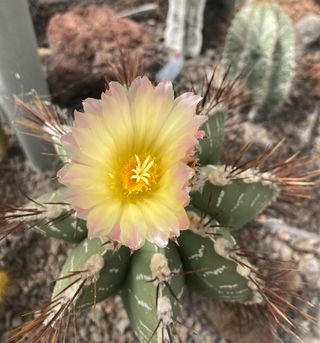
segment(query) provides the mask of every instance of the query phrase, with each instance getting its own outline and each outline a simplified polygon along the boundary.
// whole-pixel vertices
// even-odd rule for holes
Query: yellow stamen
[[[123,188],[125,195],[135,194],[148,191],[151,189],[152,185],[156,183],[158,176],[158,167],[153,158],[149,155],[144,154],[140,155],[135,154],[134,156],[129,159],[121,169],[121,179]]]

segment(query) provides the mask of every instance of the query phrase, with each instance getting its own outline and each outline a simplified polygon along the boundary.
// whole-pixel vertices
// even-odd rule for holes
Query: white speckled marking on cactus
[[[224,285],[220,285],[219,288],[222,289],[233,289],[238,287],[240,285],[236,284],[231,284],[231,285],[226,284]]]
[[[71,257],[70,267],[70,271],[73,271],[74,269],[74,258],[75,258],[73,254]]]
[[[209,144],[212,149],[214,148],[214,140],[212,136],[212,133],[211,128],[208,122],[205,124],[208,134],[209,135],[207,135],[209,139]]]
[[[222,265],[222,266],[214,270],[210,271],[207,271],[203,273],[204,277],[209,277],[210,275],[214,275],[216,276],[221,274],[226,270],[229,268],[225,265]]]
[[[59,232],[60,234],[60,229],[55,226],[54,225],[50,223],[49,226],[50,230],[53,232]]]
[[[138,281],[142,280],[146,281],[150,280],[150,275],[138,274],[136,276],[136,280]]]
[[[203,281],[207,286],[213,289],[219,294],[223,294],[223,291],[220,291],[217,286],[204,278]]]
[[[205,247],[204,245],[201,245],[197,253],[188,257],[189,260],[193,260],[193,259],[197,260],[203,257],[204,253]]]
[[[76,230],[81,233],[83,233],[84,232],[83,228],[79,225],[76,225]],[[74,223],[73,221],[72,223]]]
[[[241,193],[238,199],[237,198],[237,203],[235,205],[231,210],[231,212],[233,212],[240,206],[245,195],[244,193]]]
[[[148,311],[152,311],[152,308],[146,303],[137,297],[137,295],[134,295],[135,300],[137,301],[138,305],[148,310]]]
[[[217,209],[221,204],[222,200],[225,194],[225,191],[223,190],[221,190],[218,197],[216,205]]]
[[[119,269],[117,268],[113,268],[109,269],[109,272],[112,273],[118,273],[119,271]]]
[[[144,332],[141,328],[142,327],[137,326],[137,329],[136,330],[138,334],[138,335],[136,336],[141,337],[147,341],[148,341],[148,338]]]
[[[258,201],[261,196],[261,193],[258,193],[251,203],[250,206],[251,208],[255,206],[256,202]]]
[[[84,244],[85,253],[87,254],[88,252],[88,241],[85,241]]]
[[[139,324],[148,331],[149,331],[152,335],[153,331],[141,321],[141,319],[139,319]]]

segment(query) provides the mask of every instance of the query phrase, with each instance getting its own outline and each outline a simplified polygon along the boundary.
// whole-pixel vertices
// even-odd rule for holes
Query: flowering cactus
[[[300,173],[299,168],[307,166],[307,162],[296,159],[296,154],[271,167],[265,168],[266,161],[275,154],[281,144],[269,149],[255,159],[243,162],[245,146],[234,161],[226,163],[222,159],[224,122],[227,111],[224,103],[231,88],[225,85],[215,89],[213,79],[209,80],[202,97],[187,92],[175,99],[171,83],[163,82],[155,86],[145,77],[139,77],[124,85],[112,82],[100,100],[88,99],[84,102],[84,113],[77,112],[72,126],[60,122],[57,112],[37,100],[35,107],[20,103],[28,113],[24,126],[54,143],[65,165],[58,173],[59,181],[64,185],[21,208],[1,206],[1,233],[5,235],[18,228],[26,225],[45,235],[66,240],[74,244],[55,286],[50,304],[43,308],[41,314],[17,330],[12,338],[21,341],[26,338],[33,342],[56,342],[65,331],[74,309],[84,310],[116,293],[121,295],[134,331],[141,342],[159,342],[179,340],[178,326],[183,294],[187,288],[211,299],[262,307],[265,317],[270,323],[282,325],[291,320],[286,315],[287,302],[283,296],[283,284],[275,279],[267,279],[251,261],[252,254],[240,247],[233,233],[259,214],[271,203],[283,197],[306,197],[308,188],[315,184],[314,178],[320,175],[319,170]],[[279,267],[279,276],[285,270]]]

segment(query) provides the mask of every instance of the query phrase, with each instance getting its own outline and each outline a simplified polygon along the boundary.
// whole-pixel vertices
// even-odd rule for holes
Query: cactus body
[[[165,38],[165,42],[167,46],[175,51],[187,56],[194,57],[199,55],[202,47],[202,40],[203,17],[206,0],[169,0],[169,8],[166,21],[166,29],[164,34]]]
[[[122,297],[132,326],[137,336],[141,342],[158,342],[158,338],[159,332],[169,324],[166,320],[174,322],[179,312],[179,307],[169,288],[164,284],[165,280],[169,284],[172,291],[179,300],[184,292],[184,277],[178,273],[182,272],[182,264],[175,244],[170,242],[167,248],[159,248],[152,244],[148,243],[133,255],[131,263],[130,269],[126,283],[122,290]],[[171,307],[169,318],[163,318],[164,314],[165,306]],[[155,333],[151,341],[150,340],[159,323],[159,330]],[[167,259],[167,269],[165,265]],[[170,274],[175,272],[175,276]]]
[[[306,190],[318,184],[319,170],[305,171],[307,164],[305,160],[295,161],[296,154],[270,167],[267,162],[268,158],[276,160],[275,152],[281,145],[266,150],[254,159],[246,160],[242,158],[247,146],[243,148],[235,159],[222,165],[225,116],[227,109],[219,105],[219,98],[209,94],[211,81],[203,103],[195,111],[209,113],[208,122],[202,127],[207,137],[199,142],[197,158],[189,153],[195,147],[190,143],[203,134],[198,131],[189,141],[177,140],[176,145],[187,145],[188,153],[181,154],[188,165],[181,166],[174,172],[179,190],[176,195],[180,200],[171,204],[164,194],[170,191],[171,185],[160,191],[155,180],[166,177],[167,170],[159,163],[159,170],[149,154],[142,163],[136,154],[133,166],[130,158],[123,171],[120,157],[113,174],[106,172],[104,154],[98,166],[102,187],[108,187],[106,194],[101,196],[99,186],[94,201],[117,201],[123,197],[119,213],[112,219],[114,207],[108,213],[103,206],[94,218],[87,216],[89,224],[93,226],[93,235],[100,234],[101,238],[89,239],[85,221],[76,218],[75,211],[69,204],[62,201],[61,190],[51,192],[22,208],[1,207],[0,224],[5,223],[3,233],[7,233],[19,220],[45,235],[69,241],[75,245],[65,262],[52,294],[52,301],[37,318],[24,326],[15,336],[21,341],[31,341],[37,335],[47,341],[52,337],[59,337],[59,331],[70,316],[72,309],[83,310],[119,291],[136,335],[141,342],[174,342],[180,339],[175,328],[185,288],[215,300],[247,304],[265,304],[267,325],[271,319],[278,323],[290,322],[285,313],[286,309],[295,310],[283,295],[282,277],[291,269],[271,264],[272,278],[253,265],[253,261],[267,261],[267,257],[237,244],[232,230],[241,228],[279,197],[286,199],[290,196],[308,198]],[[254,88],[269,89],[268,94],[254,94],[259,104],[277,102],[276,97],[272,92],[282,93],[269,82],[271,79],[283,81],[282,72],[286,74],[290,71],[272,64],[275,58],[280,64],[284,62],[286,38],[286,30],[279,39],[279,30],[274,29],[279,23],[286,24],[286,17],[278,11],[278,7],[264,2],[252,5],[248,5],[238,15],[229,35],[229,51],[241,51],[231,72],[235,73],[247,60],[253,64],[252,78],[247,85]],[[137,232],[149,229],[146,244],[140,248],[142,243]],[[187,95],[172,105],[170,115],[191,95]],[[141,180],[145,183],[142,188],[136,188],[126,193],[123,187],[129,185],[136,187]],[[95,180],[91,178],[80,187],[91,192],[91,187]],[[115,252],[116,241],[129,245],[132,251],[122,246]],[[101,104],[112,104],[112,91]],[[171,150],[167,157],[164,152],[161,158],[170,160],[175,156]],[[175,120],[167,131],[175,131],[179,121]],[[153,142],[145,131],[145,140],[151,147]],[[117,198],[110,198],[106,195],[117,190]],[[125,133],[127,123],[123,119],[121,132]],[[129,149],[144,149],[142,143]],[[155,212],[156,216],[146,210],[147,205]],[[139,202],[146,205],[137,212]],[[124,111],[132,114],[127,103]],[[105,185],[105,176],[113,180]],[[149,198],[154,192],[157,196],[154,201]],[[71,173],[69,177],[78,180],[76,174]],[[1,293],[1,276],[0,272],[0,302],[3,297]],[[268,45],[261,48],[260,39]],[[215,99],[219,107],[212,108]],[[169,143],[164,138],[159,145]],[[179,237],[177,242],[166,240]],[[82,200],[88,205],[86,194]],[[132,210],[125,214],[125,206]],[[122,99],[116,90],[114,95]],[[168,222],[162,219],[168,215]],[[187,205],[186,213],[182,212]]]
[[[39,216],[34,220],[34,218],[30,217],[29,225],[35,230],[44,235],[68,241],[74,243],[80,242],[82,240],[87,236],[86,222],[78,217],[71,211],[71,207],[69,205],[63,204],[61,190],[57,190],[46,194],[37,199],[37,203],[41,204],[44,208],[48,208],[48,212],[43,219]],[[35,203],[31,203],[25,207],[34,207]]]
[[[180,249],[179,249],[183,262],[186,271],[195,271],[186,276],[186,281],[189,289],[198,293],[204,296],[219,300],[233,302],[252,302],[256,293],[250,286],[248,275],[250,271],[242,269],[235,261],[232,261],[228,255],[229,251],[236,246],[235,238],[219,229],[214,236],[201,236],[189,231],[183,232],[179,238]]]
[[[248,69],[247,88],[252,93],[255,110],[262,113],[269,113],[275,110],[284,100],[288,92],[294,72],[295,62],[295,46],[294,29],[288,17],[279,6],[271,2],[265,2],[253,1],[244,6],[235,17],[229,31],[223,55],[223,63],[226,68],[231,64],[230,76],[234,77],[245,69]]]
[[[269,205],[270,205],[277,193],[276,189],[272,185],[264,184],[261,182],[256,182],[248,183],[240,180],[236,180],[227,185],[219,186],[211,184],[209,181],[205,182],[203,189],[192,193],[192,202],[193,206],[206,212],[215,218],[220,224],[228,226],[232,228],[240,228],[264,210]]]
[[[208,121],[204,125],[202,129],[205,131],[205,136],[199,143],[198,152],[198,156],[200,161],[202,165],[211,164],[216,164],[220,162],[221,156],[223,151],[224,135],[224,112],[221,110],[215,112],[209,116]]]
[[[63,267],[58,281],[55,286],[52,296],[53,299],[61,294],[63,295],[70,285],[80,278],[84,279],[88,273],[84,271],[91,268],[91,264],[95,269],[101,263],[100,268],[93,276],[96,280],[87,280],[87,283],[81,292],[76,302],[76,307],[83,309],[90,307],[95,303],[103,300],[118,291],[123,284],[128,267],[129,259],[129,250],[125,247],[121,247],[119,251],[115,251],[109,247],[102,245],[102,241],[98,238],[93,239],[86,239],[77,245],[70,253]],[[74,272],[80,272],[84,272],[69,277],[65,277]],[[78,283],[82,281],[80,279]]]

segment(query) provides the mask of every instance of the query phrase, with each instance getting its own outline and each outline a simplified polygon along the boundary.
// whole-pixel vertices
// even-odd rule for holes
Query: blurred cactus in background
[[[289,18],[282,8],[273,1],[251,0],[253,1],[247,1],[234,18],[229,30],[223,54],[223,64],[227,69],[230,65],[230,76],[234,77],[245,70],[247,75],[247,88],[252,94],[253,110],[252,115],[257,119],[264,119],[278,108],[286,98],[291,85],[295,70],[295,38],[293,26]]]
[[[188,167],[194,174],[188,185],[190,200],[186,208],[189,223],[184,231],[169,234],[169,243],[160,234],[167,233],[166,220],[161,212],[158,221],[153,222],[153,230],[162,226],[162,231],[140,243],[141,247],[132,248],[130,241],[123,241],[123,222],[115,226],[115,234],[102,231],[98,236],[92,233],[90,214],[77,210],[64,198],[65,188],[61,187],[21,207],[2,206],[0,214],[1,232],[4,236],[19,228],[28,227],[44,235],[68,241],[74,244],[54,288],[51,303],[41,310],[41,314],[17,330],[13,337],[19,341],[27,338],[33,342],[55,342],[66,335],[69,317],[117,293],[121,295],[134,331],[141,342],[170,342],[179,341],[179,315],[186,288],[217,301],[245,304],[247,312],[259,306],[266,322],[275,329],[280,326],[289,331],[295,330],[287,310],[300,312],[285,299],[287,295],[295,297],[294,291],[287,292],[281,276],[289,270],[286,265],[266,267],[273,271],[271,276],[253,264],[253,259],[269,260],[263,253],[248,250],[237,242],[236,232],[276,201],[309,197],[310,190],[316,185],[320,170],[305,171],[311,161],[297,158],[297,154],[271,164],[282,142],[271,148],[266,148],[264,152],[254,159],[245,159],[246,144],[233,159],[225,160],[224,141],[224,124],[234,100],[237,81],[229,83],[225,74],[218,86],[214,74],[202,91],[202,100],[197,106],[195,120],[202,122],[202,117],[207,116],[207,121],[201,127],[206,136],[197,143],[196,157],[188,157]],[[85,113],[76,114],[75,128],[60,120],[59,112],[37,99],[35,108],[19,102],[27,112],[25,120],[21,125],[58,146],[61,159],[70,168],[78,168],[69,155],[75,156],[75,149],[64,142],[76,143],[69,132],[84,132],[91,124],[88,118],[101,120],[101,101],[89,99],[84,103]],[[145,78],[127,82],[127,87],[112,83],[109,91],[102,96],[103,106],[111,105],[106,113],[113,120],[112,107],[120,98],[122,107],[130,100],[132,106],[155,103],[158,97],[169,96],[160,104],[164,105],[173,99],[170,83],[162,83],[155,89]],[[128,182],[123,168],[120,172],[127,194],[123,201],[128,204],[133,189],[135,207],[144,191],[158,177],[154,169],[156,164],[162,165],[161,159],[150,160],[150,154],[142,164],[136,154],[135,160],[129,159],[129,172],[134,173]],[[93,139],[77,141],[92,154],[87,156],[88,164],[94,165],[102,152],[92,148]],[[257,20],[263,17],[275,23],[277,16],[268,17],[277,7],[268,8],[259,4],[258,14],[251,16]],[[61,176],[81,187],[81,180],[88,174],[74,175],[68,174],[69,170]],[[140,229],[144,224],[138,215],[130,215],[134,230]],[[159,132],[160,126],[147,122],[148,134]],[[180,130],[181,121],[177,120],[170,130],[162,129],[169,137],[173,129]],[[78,190],[93,192],[95,177],[92,173],[87,189]],[[176,106],[180,108],[185,101],[193,99],[190,94],[184,94]],[[95,229],[105,217],[102,212],[94,221]],[[103,124],[90,134],[101,135]],[[132,231],[130,238],[137,240],[138,231]],[[135,127],[144,127],[138,116]],[[126,129],[127,121],[120,131],[112,131],[114,135]],[[71,200],[81,203],[81,194]],[[131,116],[145,112],[132,110]],[[266,70],[261,66],[266,61],[261,59],[259,70]],[[155,96],[149,103],[148,96],[151,92]],[[148,138],[147,132],[143,131],[141,137]],[[147,114],[155,108],[146,107]],[[301,313],[306,319],[311,320],[310,316]],[[122,189],[120,184],[113,192]],[[102,230],[111,218],[111,213]],[[145,90],[139,94],[140,86]],[[246,8],[241,17],[248,13]],[[137,143],[130,144],[138,149]],[[113,180],[118,175],[110,175]],[[82,153],[77,152],[78,160]],[[196,135],[199,139],[203,132]],[[172,217],[173,226],[176,220]]]
[[[170,48],[184,56],[193,57],[198,56],[201,51],[203,38],[202,37],[202,33],[204,18],[203,19],[206,0],[169,0],[169,8],[166,23],[166,29],[164,34],[166,46]]]

